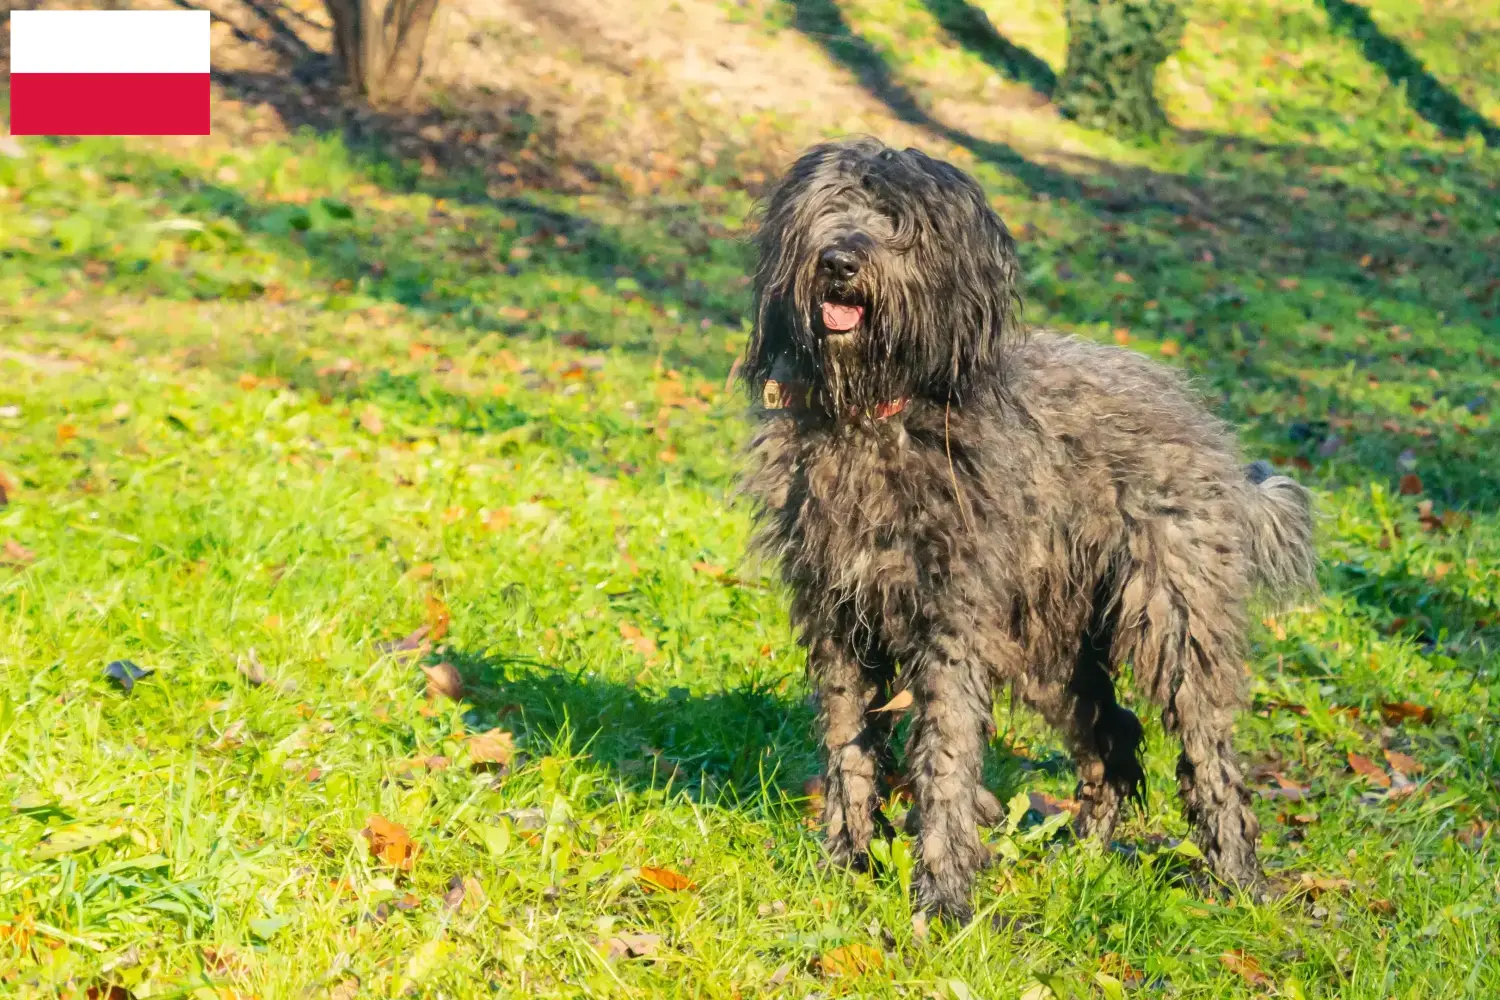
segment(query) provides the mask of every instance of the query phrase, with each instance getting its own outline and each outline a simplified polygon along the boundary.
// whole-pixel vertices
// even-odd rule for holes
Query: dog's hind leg
[[[973,917],[970,896],[975,876],[988,858],[978,833],[985,802],[982,792],[982,762],[991,720],[991,672],[959,636],[940,636],[930,642],[927,654],[916,666],[911,682],[916,696],[907,770],[919,816],[918,864],[913,883],[914,900],[923,910],[964,923]]]
[[[892,763],[889,745],[893,713],[870,713],[886,699],[895,667],[888,658],[866,651],[862,658],[848,642],[821,636],[810,643],[809,669],[817,694],[825,752],[824,819],[827,852],[834,862],[861,870],[867,869],[869,844],[877,830],[888,837],[892,831],[879,808],[881,771]]]
[[[1080,805],[1075,828],[1080,837],[1094,837],[1108,844],[1126,799],[1143,797],[1145,775],[1139,757],[1143,733],[1140,722],[1132,712],[1118,703],[1109,666],[1111,638],[1105,628],[1091,628],[1083,637],[1067,689],[1071,697],[1071,717],[1064,723],[1075,758],[1079,779],[1076,795]]]
[[[1123,622],[1132,622],[1120,646],[1128,646],[1138,687],[1162,708],[1164,727],[1183,743],[1177,771],[1184,807],[1209,868],[1225,883],[1255,890],[1265,882],[1255,850],[1260,828],[1232,744],[1234,717],[1241,703],[1243,612],[1223,595],[1237,592],[1222,579],[1213,579],[1211,559],[1171,560],[1178,573],[1171,579],[1141,573],[1123,589]]]

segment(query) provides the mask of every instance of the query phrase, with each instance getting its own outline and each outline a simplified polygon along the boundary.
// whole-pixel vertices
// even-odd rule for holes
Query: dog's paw
[[[972,919],[974,911],[970,901],[970,888],[968,880],[936,877],[924,870],[919,870],[913,878],[912,889],[913,904],[931,918],[949,921],[959,926],[967,925]]]
[[[1004,814],[1004,810],[998,798],[986,788],[980,787],[975,791],[975,811],[979,825],[985,827],[991,827],[996,825]]]
[[[863,849],[855,847],[847,837],[836,837],[825,843],[825,855],[829,865],[861,873],[869,872],[870,867],[870,859],[867,848]]]

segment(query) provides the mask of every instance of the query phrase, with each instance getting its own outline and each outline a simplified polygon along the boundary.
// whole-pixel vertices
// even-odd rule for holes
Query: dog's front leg
[[[869,714],[885,698],[893,670],[883,658],[864,657],[875,663],[864,663],[847,644],[830,638],[819,638],[810,647],[809,668],[818,696],[826,761],[824,823],[827,851],[834,862],[863,871],[868,867],[868,849],[877,825],[888,826],[879,811],[881,767],[886,763],[890,724],[887,713]]]
[[[919,816],[919,862],[913,883],[914,902],[928,912],[964,923],[973,917],[970,896],[976,874],[988,857],[978,832],[986,797],[981,784],[983,754],[987,739],[991,707],[991,671],[956,637],[941,637],[932,642],[913,679],[915,713],[907,770]]]

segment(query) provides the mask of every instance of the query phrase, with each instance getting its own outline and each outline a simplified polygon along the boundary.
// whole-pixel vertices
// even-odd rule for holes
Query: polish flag
[[[10,128],[13,135],[207,135],[210,130],[210,14],[205,11],[128,10],[124,11],[47,10],[11,12]]]

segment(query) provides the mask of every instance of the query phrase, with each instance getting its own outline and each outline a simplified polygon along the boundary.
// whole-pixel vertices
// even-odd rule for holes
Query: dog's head
[[[792,167],[768,199],[757,241],[759,254],[755,283],[755,327],[744,366],[745,378],[756,392],[772,377],[808,383],[831,412],[872,407],[911,395],[959,403],[976,392],[1003,387],[1003,347],[1019,331],[1018,265],[1014,241],[976,183],[960,170],[911,148],[900,152],[870,138],[813,146]]]

